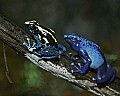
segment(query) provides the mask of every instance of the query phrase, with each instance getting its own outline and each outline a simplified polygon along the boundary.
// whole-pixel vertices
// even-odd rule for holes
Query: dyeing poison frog
[[[73,33],[70,34],[66,35],[64,35],[65,42],[66,41],[69,45],[70,43],[71,48],[78,53],[78,56],[82,57],[83,63],[84,61],[84,66],[81,66],[81,64],[78,64],[79,67],[76,66],[74,60],[73,61],[71,64],[75,69],[76,70],[71,70],[72,73],[78,72],[82,75],[85,75],[86,71],[87,73],[90,68],[91,68],[95,70],[96,72],[96,78],[92,78],[97,81],[97,83],[102,85],[106,84],[105,85],[114,80],[116,76],[116,71],[115,69],[111,69],[110,65],[106,63],[105,57],[104,56],[100,49],[100,47],[96,44],[91,41],[90,41],[86,39],[81,36],[79,36]]]
[[[55,36],[55,32],[51,29],[43,26],[38,23],[34,20],[32,21],[27,21],[26,20],[25,25],[28,29],[28,32],[35,41],[35,43],[34,41],[32,46],[31,47],[30,38],[27,38],[27,41],[29,42],[25,43],[24,41],[23,45],[25,45],[27,49],[31,52],[32,52],[36,55],[39,56],[39,60],[44,59],[51,59],[57,57],[62,54],[66,51],[66,48],[60,44],[59,45]]]

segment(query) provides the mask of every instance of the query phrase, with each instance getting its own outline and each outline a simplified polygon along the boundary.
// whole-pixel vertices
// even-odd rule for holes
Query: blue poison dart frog
[[[86,71],[87,73],[90,68],[95,70],[96,74],[96,78],[91,78],[97,81],[96,82],[100,85],[101,84],[103,86],[114,80],[116,76],[116,71],[115,69],[111,69],[110,65],[106,63],[105,57],[104,56],[100,49],[100,47],[96,44],[91,41],[90,41],[86,39],[81,36],[79,36],[73,33],[70,34],[66,35],[64,35],[64,37],[65,41],[70,45],[73,50],[77,52],[79,57],[82,57],[83,63],[84,61],[84,66],[81,66],[81,64],[78,64],[79,67],[76,66],[74,60],[73,61],[71,64],[75,69],[76,70],[71,70],[72,73],[78,72],[79,74],[84,75],[85,75]]]
[[[34,20],[32,21],[27,21],[26,20],[25,25],[28,29],[28,32],[35,41],[35,43],[34,41],[32,46],[31,47],[30,38],[27,38],[27,43],[24,42],[23,45],[25,45],[27,49],[31,52],[32,52],[36,55],[39,56],[39,60],[44,59],[51,59],[57,57],[62,54],[66,51],[66,48],[60,44],[59,45],[55,36],[55,32],[51,29],[43,26],[38,23]]]

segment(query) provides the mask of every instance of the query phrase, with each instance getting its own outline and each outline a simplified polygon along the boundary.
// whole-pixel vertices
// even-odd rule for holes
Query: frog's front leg
[[[107,83],[111,82],[115,79],[116,75],[116,70],[115,69],[111,69],[110,65],[108,64],[103,64],[102,66],[98,68],[97,73],[97,78],[96,79],[97,83],[102,84],[103,83]]]
[[[72,63],[80,59],[80,57],[77,53],[77,55],[73,55],[74,54],[70,53],[64,55],[72,60]]]
[[[84,62],[84,66],[80,67],[82,66],[79,64],[80,68],[77,67],[74,63],[73,61],[71,64],[76,70],[72,70],[71,72],[73,73],[78,72],[82,75],[83,75],[87,72],[89,67],[90,67],[91,62],[92,62],[88,55],[86,51],[82,50],[80,50],[79,53],[80,57],[81,55]]]
[[[43,45],[41,43],[37,43],[37,45],[34,41],[32,47],[30,43],[30,38],[27,38],[27,43],[25,42],[22,44],[25,45],[25,46],[30,52],[34,52],[32,51],[39,48]]]

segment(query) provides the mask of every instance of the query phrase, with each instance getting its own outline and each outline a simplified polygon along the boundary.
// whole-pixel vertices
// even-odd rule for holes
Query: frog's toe
[[[77,67],[74,63],[73,61],[71,64],[71,67],[72,65],[75,69],[76,70],[71,70],[71,73],[77,73],[77,72],[81,73],[81,64],[79,62],[78,64],[80,68]]]
[[[30,48],[29,44],[28,44],[25,42],[23,42],[23,44],[28,50]]]
[[[27,49],[31,52],[33,52],[33,50],[37,48],[34,47],[32,48]]]
[[[80,72],[77,70],[71,70],[72,75],[74,73]]]
[[[80,62],[79,64],[78,62],[79,67],[81,68],[82,67]]]
[[[30,38],[27,38],[27,41],[29,47],[30,45]]]
[[[71,65],[72,66],[76,65],[72,62]]]
[[[92,78],[93,81],[96,81],[96,78]]]
[[[116,74],[116,70],[113,69],[113,75],[110,81],[111,82],[113,82],[115,80]]]
[[[35,47],[36,43],[34,41],[32,47],[32,48]]]
[[[72,75],[74,72],[74,70],[71,70]]]
[[[75,62],[72,62],[71,65],[72,66],[77,69],[82,69],[81,68],[82,66],[81,67],[81,63],[78,63],[79,68],[73,63]]]
[[[23,42],[23,44],[28,50],[31,46],[30,43],[30,38],[27,38],[27,43],[25,42]]]
[[[24,43],[23,41],[23,45],[26,45],[25,41]]]

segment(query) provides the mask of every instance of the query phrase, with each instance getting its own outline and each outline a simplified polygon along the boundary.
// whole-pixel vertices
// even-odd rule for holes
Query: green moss
[[[35,65],[29,62],[25,62],[24,66],[25,64],[25,70],[23,71],[23,75],[25,79],[25,83],[24,87],[33,87],[37,88],[38,87],[42,87],[44,84],[43,76],[38,67]]]

